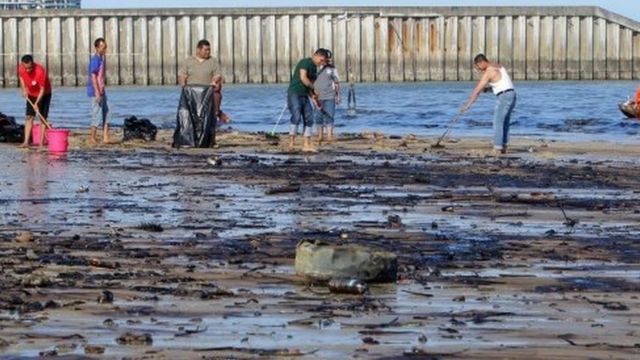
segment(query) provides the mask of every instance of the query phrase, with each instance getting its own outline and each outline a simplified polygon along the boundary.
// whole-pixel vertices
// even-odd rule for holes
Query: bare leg
[[[332,142],[334,139],[334,127],[331,125],[330,124],[327,128],[327,134],[328,132],[327,138],[329,142]]]
[[[43,149],[44,144],[45,140],[45,135],[48,129],[47,128],[41,119],[40,123],[39,142],[39,149]]]
[[[295,135],[291,135],[290,134],[289,139],[288,151],[292,151],[294,149],[295,145]]]
[[[97,145],[97,129],[95,126],[91,126],[90,131],[89,143],[92,145]]]
[[[305,136],[304,138],[303,149],[301,149],[305,152],[317,152],[317,150],[311,143],[311,137],[309,136]]]
[[[105,123],[105,124],[103,127],[103,143],[105,144],[109,144],[111,141],[109,134],[109,124]]]
[[[319,126],[318,129],[318,141],[321,142],[323,141],[324,137],[324,131],[325,127],[323,126]]]
[[[18,147],[23,148],[25,148],[29,146],[29,141],[30,139],[33,126],[33,117],[29,116],[25,119],[24,135],[24,139],[23,143]]]

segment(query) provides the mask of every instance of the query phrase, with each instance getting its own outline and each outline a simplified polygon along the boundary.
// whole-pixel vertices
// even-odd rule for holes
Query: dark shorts
[[[38,105],[41,114],[46,118],[48,118],[49,109],[52,96],[52,94],[45,94]],[[36,117],[35,111],[31,105],[26,101],[26,116]],[[36,103],[37,97],[28,96],[32,103]],[[37,119],[39,120],[39,116]]]

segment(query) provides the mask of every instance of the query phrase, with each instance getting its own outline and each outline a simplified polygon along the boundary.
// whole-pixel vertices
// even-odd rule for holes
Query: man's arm
[[[482,93],[489,82],[492,72],[496,70],[487,69],[480,80],[478,82],[476,86],[472,92],[468,100],[465,104],[460,110],[461,114],[462,113],[466,112],[475,102],[481,93]]]
[[[91,74],[91,78],[92,84],[94,90],[96,101],[96,102],[100,102],[101,97],[102,95],[102,91],[100,88],[97,74],[92,72]]]
[[[28,96],[28,91],[23,79],[20,77],[19,79],[21,87],[23,94],[23,95],[26,99]]]

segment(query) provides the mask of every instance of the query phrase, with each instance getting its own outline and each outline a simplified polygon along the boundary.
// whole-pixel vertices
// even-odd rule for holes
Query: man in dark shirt
[[[295,145],[295,140],[300,122],[303,122],[304,127],[303,132],[304,141],[302,150],[306,152],[315,152],[316,150],[311,144],[311,139],[313,123],[313,109],[310,101],[310,97],[317,101],[317,97],[313,89],[313,81],[315,81],[317,74],[317,67],[321,66],[326,64],[329,57],[329,52],[325,49],[319,49],[309,58],[305,58],[299,61],[293,72],[288,90],[288,97],[287,101],[289,110],[291,114],[290,125],[290,138],[289,149],[292,150]]]

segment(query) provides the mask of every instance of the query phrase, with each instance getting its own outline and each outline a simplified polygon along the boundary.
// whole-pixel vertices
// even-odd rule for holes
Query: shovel
[[[265,134],[267,138],[277,139],[278,138],[275,134],[275,131],[281,120],[287,107],[287,103],[285,103],[279,116],[271,132],[266,134]]]
[[[435,144],[431,145],[431,148],[444,148],[444,145],[439,144],[441,143],[441,142],[447,135],[451,130],[453,126],[461,117],[464,113],[465,112],[459,112],[449,123],[447,128],[444,133],[443,133]]]
[[[44,124],[47,129],[52,129],[52,127],[47,120],[40,112],[39,110],[36,110],[36,114],[40,117],[42,124]],[[28,98],[30,97],[26,97],[27,102],[31,105],[34,110],[36,109],[35,104]]]

